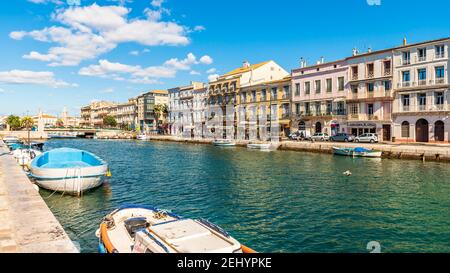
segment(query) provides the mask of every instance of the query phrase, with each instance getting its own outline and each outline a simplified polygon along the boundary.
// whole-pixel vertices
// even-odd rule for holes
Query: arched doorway
[[[322,124],[320,122],[316,122],[315,127],[315,133],[321,133],[322,131]]]
[[[434,132],[435,140],[438,141],[444,141],[444,122],[439,120],[435,122],[434,127]]]
[[[429,136],[428,121],[424,119],[419,119],[416,123],[416,142],[428,142],[429,140]]]

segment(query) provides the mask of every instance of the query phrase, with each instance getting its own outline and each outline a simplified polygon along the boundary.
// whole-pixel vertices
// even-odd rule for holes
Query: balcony
[[[356,80],[358,80],[358,73],[354,73],[356,74],[352,74],[351,79],[355,81]]]
[[[418,82],[418,86],[422,86],[427,85],[427,81],[425,80],[419,80]]]
[[[383,75],[386,76],[391,76],[392,72],[393,71],[389,68],[390,69],[385,69]]]
[[[402,65],[410,65],[411,63],[410,59],[403,59],[402,61]]]
[[[437,59],[441,59],[445,58],[445,55],[443,51],[442,53],[437,53],[435,56],[436,61]]]
[[[416,82],[404,82],[398,83],[398,88],[405,88],[423,86],[444,85],[448,83],[447,82],[446,78],[436,78],[438,79],[430,80],[420,80]]]
[[[446,111],[450,108],[449,107],[443,104],[434,104],[432,105],[404,105],[399,109],[400,111],[398,112],[425,112],[442,111]]]
[[[369,71],[367,74],[367,78],[370,78],[368,79],[373,78],[374,78],[374,71]]]
[[[425,62],[427,60],[426,56],[419,56],[418,58],[418,62]]]

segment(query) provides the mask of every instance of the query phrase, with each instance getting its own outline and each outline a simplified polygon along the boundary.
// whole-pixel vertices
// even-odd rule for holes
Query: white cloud
[[[88,66],[80,69],[79,71],[79,75],[88,76],[92,76],[117,80],[126,80],[133,83],[158,83],[160,78],[171,78],[175,77],[178,71],[186,71],[190,70],[191,75],[197,75],[198,72],[191,70],[192,66],[199,64],[194,54],[190,53],[183,59],[173,58],[166,61],[161,65],[157,66],[142,67],[138,65],[129,65],[111,62],[107,60],[100,60],[98,64]]]
[[[214,81],[221,75],[216,74],[213,74],[208,76],[208,81],[211,81],[209,82]]]
[[[191,72],[190,70],[190,75],[201,75],[201,73],[197,71],[193,70]]]
[[[210,56],[206,55],[200,58],[200,62],[203,64],[209,65],[213,63],[213,59]]]
[[[208,70],[205,72],[208,74],[213,74],[217,72],[217,69],[216,68],[212,68]]]
[[[64,4],[63,3],[63,2],[59,0],[29,0],[27,1],[35,4],[43,4],[52,3],[60,5]],[[79,0],[78,1],[78,6],[79,4]],[[73,0],[72,1],[73,3]]]
[[[100,91],[100,93],[113,93],[114,91],[114,89],[112,88],[107,88],[105,89]]]
[[[78,85],[68,83],[54,78],[54,73],[45,71],[41,72],[22,70],[12,70],[8,71],[0,72],[0,83],[7,84],[29,84],[44,85],[49,86],[54,88],[63,87],[73,86],[74,87]]]
[[[207,29],[203,26],[199,25],[194,27],[194,31],[200,32],[205,30]]]
[[[133,42],[148,46],[169,45],[173,46],[186,45],[190,42],[186,35],[187,28],[174,22],[167,22],[159,21],[159,18],[147,19],[127,18],[131,10],[122,6],[100,6],[95,3],[89,6],[81,7],[71,7],[64,9],[59,9],[51,16],[54,20],[66,26],[54,26],[29,32],[19,31],[10,32],[11,39],[20,40],[27,36],[42,42],[56,43],[48,51],[46,55],[35,51],[25,54],[25,58],[49,62],[49,66],[74,66],[85,60],[93,59],[116,48],[119,43]]]
[[[129,54],[132,55],[137,56],[141,53],[139,51],[135,50],[134,51],[130,51]]]
[[[164,1],[165,0],[152,0],[151,5],[155,7],[161,7]]]

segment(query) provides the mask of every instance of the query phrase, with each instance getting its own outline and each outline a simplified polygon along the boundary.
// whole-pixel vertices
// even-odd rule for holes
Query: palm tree
[[[168,112],[168,108],[166,104],[156,104],[153,111],[155,115],[156,123],[159,124],[159,121],[161,117],[165,119],[167,116]]]
[[[21,119],[21,125],[27,129],[28,135],[28,142],[30,145],[30,131],[34,124],[34,122],[33,118],[29,116],[26,116]]]

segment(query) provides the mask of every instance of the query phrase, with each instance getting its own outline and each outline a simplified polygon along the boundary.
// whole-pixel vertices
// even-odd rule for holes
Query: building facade
[[[155,112],[155,105],[164,105],[168,106],[169,98],[167,90],[153,90],[142,94],[136,97],[137,111],[137,127],[139,131],[148,133],[149,132],[157,130],[159,123],[164,122],[164,116],[158,116]]]
[[[117,123],[119,128],[130,130],[134,130],[136,125],[137,119],[137,112],[136,110],[137,108],[135,99],[128,99],[130,100],[126,103],[122,103],[112,106],[109,114],[114,117]]]
[[[322,58],[316,65],[308,67],[302,59],[300,68],[292,70],[292,89],[294,90],[292,98],[292,126],[305,136],[309,136],[315,133],[326,133],[330,135],[346,131],[347,123],[347,110],[346,103],[348,88],[348,67],[345,60],[325,63]]]
[[[392,112],[393,94],[392,90],[393,82],[392,55],[392,49],[374,52],[368,51],[367,53],[359,54],[354,50],[353,56],[346,59],[348,67],[349,78],[349,82],[347,86],[347,132],[357,136],[366,133],[377,133],[380,139],[384,141],[390,141],[392,134]]]
[[[449,55],[450,39],[441,39],[432,41],[410,45],[405,44],[401,47],[394,49],[394,80],[397,84],[395,86],[395,98],[393,107],[394,125],[394,134],[396,141],[403,142],[450,142],[450,138],[449,134],[450,128],[450,90],[448,70],[449,66]]]
[[[241,88],[244,88],[261,84],[267,82],[281,79],[290,75],[289,73],[273,61],[268,61],[253,65],[245,61],[241,67],[233,70],[219,77],[215,80],[210,82],[208,88],[208,104],[207,117],[214,117],[216,121],[216,125],[210,126],[212,128],[206,128],[212,132],[216,132],[218,126],[224,132],[222,137],[231,138],[238,138],[238,126],[242,127],[243,119],[239,120],[240,110],[245,108],[239,106],[244,100],[243,96],[246,96],[247,91],[241,92]]]

